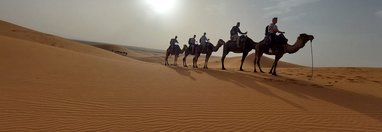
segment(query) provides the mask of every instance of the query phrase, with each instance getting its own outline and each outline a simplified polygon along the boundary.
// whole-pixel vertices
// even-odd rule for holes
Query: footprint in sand
[[[313,87],[320,88],[324,88],[322,86],[315,84],[310,85]]]
[[[356,79],[348,78],[347,80],[354,83],[357,83],[359,81]]]

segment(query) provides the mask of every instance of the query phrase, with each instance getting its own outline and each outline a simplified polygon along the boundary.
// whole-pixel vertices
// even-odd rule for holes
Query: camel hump
[[[176,44],[172,45],[172,48],[178,48],[180,46],[178,45],[174,45]],[[170,46],[171,48],[171,45]]]

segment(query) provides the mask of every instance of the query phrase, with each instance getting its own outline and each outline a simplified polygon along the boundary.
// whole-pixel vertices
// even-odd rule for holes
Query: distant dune
[[[105,58],[115,57],[113,54],[99,49],[93,48],[91,46],[85,45],[63,38],[35,31],[22,27],[6,22],[2,21],[0,21],[0,22],[0,35],[19,39],[38,43],[41,44],[52,46],[65,49],[96,56],[101,57],[107,57]]]
[[[245,72],[238,71],[238,57],[229,58],[229,69],[225,71],[220,70],[219,57],[214,57],[209,70],[188,68],[163,65],[163,53],[145,49],[107,45],[100,46],[106,50],[58,37],[34,31],[4,22],[0,22],[0,131],[7,131],[373,131],[377,132],[382,131],[382,68],[316,68],[313,80],[309,79],[311,69],[292,64],[284,63],[279,72],[280,76],[276,77],[265,73],[253,73],[251,63],[253,59],[252,55],[248,57],[245,67]],[[122,50],[128,53],[126,57],[109,51]],[[271,59],[262,59],[265,68],[270,64]]]

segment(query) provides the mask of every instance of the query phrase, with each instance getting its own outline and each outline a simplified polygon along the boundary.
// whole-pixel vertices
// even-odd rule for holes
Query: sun
[[[148,3],[152,10],[156,12],[157,13],[162,14],[166,14],[170,12],[174,9],[176,2],[176,0],[146,0],[147,4]]]

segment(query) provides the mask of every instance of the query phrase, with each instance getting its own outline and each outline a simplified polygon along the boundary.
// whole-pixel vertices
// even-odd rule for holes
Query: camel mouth
[[[311,41],[314,40],[314,36],[310,36],[309,40]]]

